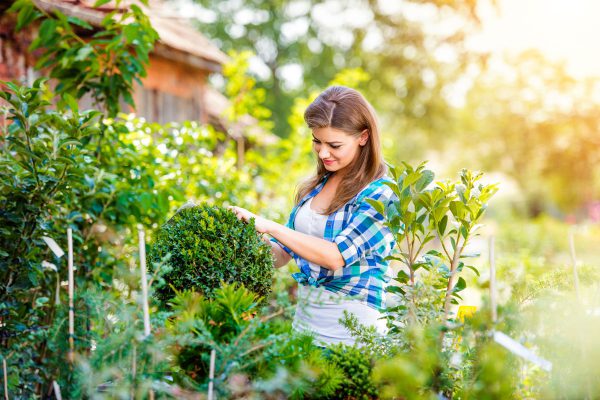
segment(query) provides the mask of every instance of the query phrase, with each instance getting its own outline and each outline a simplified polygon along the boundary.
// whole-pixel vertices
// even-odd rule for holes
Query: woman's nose
[[[318,154],[321,159],[324,159],[328,157],[329,155],[329,151],[325,148],[327,147],[323,146],[319,150]]]

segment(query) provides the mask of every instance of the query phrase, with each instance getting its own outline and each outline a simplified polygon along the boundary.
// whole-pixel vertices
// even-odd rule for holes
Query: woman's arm
[[[275,222],[256,215],[243,208],[237,207],[229,208],[235,213],[238,218],[248,222],[251,218],[255,218],[255,227],[258,232],[269,234],[279,241],[299,256],[311,262],[324,267],[333,271],[344,267],[345,262],[336,244],[313,236],[298,232]]]
[[[291,260],[291,256],[278,244],[268,239],[263,240],[272,247],[271,248],[275,261],[275,265],[274,263],[275,268],[279,268],[287,264]]]
[[[343,267],[345,263],[336,243],[295,231],[280,224],[267,220],[266,232],[282,243],[299,256],[313,263],[334,271]]]

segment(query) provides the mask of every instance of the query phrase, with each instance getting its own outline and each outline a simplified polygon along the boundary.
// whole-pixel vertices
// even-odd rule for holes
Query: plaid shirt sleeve
[[[386,207],[392,201],[394,194],[390,188],[379,181],[378,187],[374,190],[369,192],[357,201],[357,207],[351,216],[348,224],[334,239],[345,262],[345,267],[352,265],[369,253],[374,252],[378,252],[382,254],[388,254],[392,251],[394,244],[394,237],[390,230],[384,225],[385,219],[383,215],[376,211],[374,207],[367,202],[366,199],[380,200]]]
[[[295,256],[293,251],[279,241],[273,237],[271,237],[270,240],[271,242],[276,244],[278,245],[287,253],[293,258]],[[291,229],[293,229],[291,222],[291,217],[290,217],[285,225],[287,227]]]

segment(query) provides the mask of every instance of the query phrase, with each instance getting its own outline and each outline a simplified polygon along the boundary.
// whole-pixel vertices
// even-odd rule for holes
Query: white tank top
[[[298,331],[307,331],[312,332],[316,340],[317,344],[324,345],[342,343],[351,345],[355,344],[355,340],[348,331],[339,321],[344,315],[344,311],[354,314],[361,325],[372,325],[382,334],[386,332],[385,319],[378,319],[384,316],[377,310],[368,306],[359,300],[351,298],[341,293],[335,293],[327,290],[322,286],[317,288],[307,285],[299,284],[298,291],[298,301],[292,328]],[[316,237],[323,238],[328,217],[311,209],[312,197],[299,209],[294,222],[295,230]],[[312,276],[317,277],[321,266],[309,262]]]

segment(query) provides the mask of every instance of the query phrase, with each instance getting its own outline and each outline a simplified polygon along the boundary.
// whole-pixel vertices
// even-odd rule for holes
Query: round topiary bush
[[[159,229],[149,252],[149,261],[158,263],[168,254],[172,254],[166,263],[170,268],[162,276],[166,283],[155,290],[155,295],[164,306],[175,295],[173,288],[179,291],[187,289],[201,292],[206,298],[212,298],[214,290],[221,286],[221,282],[230,283],[241,283],[248,289],[260,296],[266,297],[271,290],[273,271],[273,259],[270,246],[263,241],[255,230],[253,222],[247,223],[238,220],[234,213],[226,209],[214,206],[200,205],[181,210]]]

